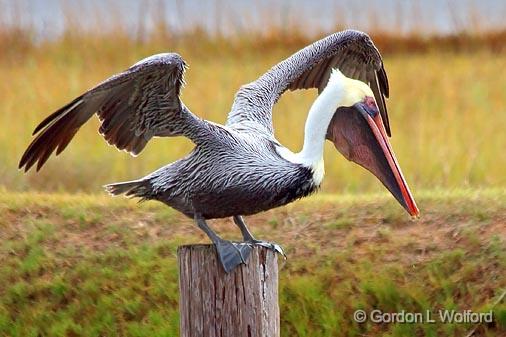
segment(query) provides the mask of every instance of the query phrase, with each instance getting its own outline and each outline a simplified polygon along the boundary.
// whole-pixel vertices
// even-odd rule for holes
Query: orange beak
[[[392,194],[396,199],[407,211],[412,216],[418,216],[419,212],[414,199],[404,178],[397,160],[387,137],[381,116],[375,107],[362,102],[356,104],[352,107],[342,107],[337,110],[329,126],[327,137],[334,142],[335,147],[348,159],[362,166],[375,175]]]

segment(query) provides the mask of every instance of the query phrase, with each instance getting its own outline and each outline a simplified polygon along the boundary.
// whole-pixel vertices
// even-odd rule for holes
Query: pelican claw
[[[284,260],[287,260],[287,257],[283,250],[281,246],[275,243],[264,241],[254,239],[254,240],[247,241],[248,243],[252,245],[256,245],[264,247],[269,249],[276,253],[277,253],[283,256]]]

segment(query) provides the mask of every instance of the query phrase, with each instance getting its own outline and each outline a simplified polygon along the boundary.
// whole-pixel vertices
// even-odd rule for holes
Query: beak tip
[[[413,208],[408,209],[408,213],[410,214],[412,220],[415,220],[420,218],[420,212],[417,206],[415,205],[413,205]]]

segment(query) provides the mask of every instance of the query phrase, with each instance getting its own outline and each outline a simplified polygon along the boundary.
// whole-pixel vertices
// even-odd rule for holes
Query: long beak
[[[396,199],[407,211],[412,216],[418,216],[419,212],[414,199],[404,178],[399,165],[387,137],[380,114],[376,112],[371,114],[367,112],[367,106],[357,102],[352,108],[345,108],[343,111],[337,110],[329,127],[328,136],[334,143],[337,149],[347,158],[362,166],[375,175],[392,194]]]
[[[391,188],[386,183],[382,181],[385,185],[392,193],[394,196],[408,212],[412,216],[418,216],[419,212],[413,196],[410,191],[399,165],[388,139],[381,116],[379,113],[372,117],[363,109],[359,107],[358,109],[366,120],[377,141],[381,148],[396,182],[396,188]],[[399,195],[397,189],[401,190]]]

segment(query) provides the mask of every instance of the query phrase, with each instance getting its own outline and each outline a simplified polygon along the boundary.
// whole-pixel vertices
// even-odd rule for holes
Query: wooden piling
[[[254,246],[246,265],[239,266],[227,275],[218,260],[214,245],[187,245],[178,247],[180,306],[180,337],[279,337],[280,331],[278,297],[278,267],[276,253],[264,247]]]

